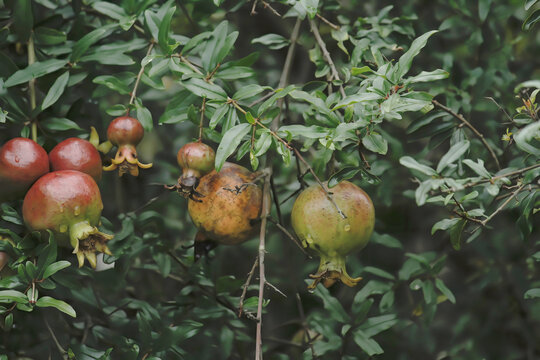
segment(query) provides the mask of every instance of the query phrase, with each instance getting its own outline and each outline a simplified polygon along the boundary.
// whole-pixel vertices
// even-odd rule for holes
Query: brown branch
[[[527,184],[521,184],[512,194],[508,199],[504,201],[504,203],[499,206],[489,217],[482,221],[482,226],[486,226],[487,223],[495,216],[507,206],[510,202],[526,185]]]
[[[266,250],[266,226],[268,217],[270,213],[270,206],[269,202],[270,192],[270,185],[267,176],[263,186],[263,196],[261,218],[261,223],[259,241],[258,257],[259,261],[259,288],[257,312],[256,343],[255,360],[262,360],[262,315],[264,296],[264,287],[266,283],[265,270],[265,266],[264,262]],[[271,168],[269,168],[270,172],[271,177]]]
[[[273,14],[279,17],[281,17],[281,14],[277,11],[267,2],[263,0],[264,1],[261,1],[264,7],[265,8],[269,9]]]
[[[199,127],[199,135],[198,142],[202,142],[203,130],[204,117],[206,106],[206,96],[203,100],[201,108],[201,113]]]
[[[333,79],[340,81],[340,77],[335,65],[333,61],[319,32],[315,23],[312,19],[309,19],[310,26],[312,31],[319,46],[327,62],[330,67]],[[342,84],[340,84],[339,87],[340,93],[344,99],[346,96]]]
[[[537,164],[517,170],[507,173],[495,176],[490,178],[464,184],[460,189],[451,188],[449,189],[443,190],[443,192],[453,192],[465,189],[482,184],[487,182],[491,182],[492,183],[496,180],[507,177],[512,177],[537,168],[540,167],[540,164]]]
[[[67,353],[67,351],[62,347],[54,333],[48,322],[44,317],[43,319],[48,330],[56,346],[62,357],[62,358],[66,359],[68,358]]]
[[[302,303],[299,293],[296,293],[296,297],[298,309],[301,318],[302,326],[306,335],[308,342],[308,344],[311,350],[312,356],[313,359],[317,360],[318,358],[313,345],[313,339],[312,339],[310,334],[309,333],[309,328],[306,320]],[[304,340],[302,337],[302,341],[304,342]]]
[[[254,0],[252,8],[250,14],[252,16],[257,14],[256,9],[256,5],[257,7],[258,0]]]
[[[130,105],[133,104],[140,81],[141,78],[145,68],[145,64],[142,64],[138,74],[136,80],[133,90],[131,93],[131,95],[129,103]],[[152,40],[149,47],[145,57],[149,55],[150,55],[151,52],[154,46],[154,42]],[[129,114],[129,109],[128,112]]]
[[[259,259],[257,255],[250,271],[244,284],[242,287],[243,289],[239,302],[238,311],[238,317],[241,317],[243,311],[244,301],[244,300],[246,296],[248,287],[251,282],[254,272],[258,264]]]
[[[460,121],[466,126],[477,136],[488,151],[493,159],[496,165],[499,170],[501,169],[499,161],[495,153],[491,147],[487,142],[482,134],[468,121],[460,114],[457,113],[440,103],[436,100],[432,100],[432,104],[437,107],[448,113]]]
[[[316,14],[317,18],[318,18],[334,29],[336,30],[340,30],[340,26],[334,24],[318,13]]]
[[[27,46],[28,66],[31,66],[36,60],[34,43],[33,36],[33,32],[29,38]],[[31,110],[34,110],[36,107],[36,98],[35,83],[37,79],[33,78],[29,80],[28,84]],[[31,119],[31,137],[33,141],[37,142],[37,127],[38,129],[37,119]]]
[[[298,240],[298,239],[293,236],[285,227],[278,222],[271,218],[269,218],[270,223],[271,222],[289,238],[302,252],[306,257],[311,258],[311,257],[306,251]]]

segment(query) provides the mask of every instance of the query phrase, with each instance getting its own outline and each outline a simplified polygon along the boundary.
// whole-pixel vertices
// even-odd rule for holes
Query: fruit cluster
[[[72,137],[61,142],[48,153],[32,139],[16,138],[7,142],[0,150],[0,202],[24,197],[22,212],[25,223],[31,231],[52,231],[57,235],[59,245],[72,247],[81,267],[87,259],[92,267],[96,267],[96,252],[111,254],[106,242],[114,236],[98,231],[103,205],[97,183],[102,178],[102,170],[113,170],[118,168],[120,177],[126,173],[137,177],[140,168],[148,168],[153,165],[139,163],[135,146],[143,139],[144,131],[138,120],[126,116],[113,119],[107,131],[108,142],[98,146],[99,141],[91,137],[90,141]],[[234,245],[248,240],[259,231],[263,197],[267,196],[266,203],[270,203],[269,194],[264,194],[258,180],[265,177],[263,172],[252,172],[237,164],[226,162],[218,173],[214,168],[215,154],[213,149],[200,141],[185,144],[178,152],[177,160],[183,172],[175,185],[165,187],[178,193],[188,199],[188,212],[198,231],[194,242],[196,260],[219,244]],[[317,273],[311,276],[315,281],[308,287],[312,289],[320,282],[327,287],[338,281],[350,286],[356,285],[362,278],[350,278],[345,267],[345,257],[352,252],[361,249],[367,244],[374,227],[374,209],[370,198],[364,191],[348,181],[343,181],[329,191],[318,184],[301,191],[294,204],[291,215],[292,225],[304,248],[320,256],[321,260]],[[114,145],[118,147],[116,155],[109,166],[103,166],[98,149],[108,151]]]
[[[111,165],[103,167],[98,147],[99,139],[84,140],[79,138],[68,138],[56,145],[49,154],[33,140],[25,138],[14,138],[5,143],[0,150],[0,202],[17,200],[24,197],[22,208],[24,222],[30,231],[53,231],[60,245],[73,248],[73,252],[77,257],[80,268],[86,259],[94,269],[97,263],[96,252],[111,254],[106,242],[114,237],[98,230],[103,204],[97,182],[101,180],[103,170],[112,170],[118,168],[120,177],[125,173],[138,176],[138,167],[149,168],[152,164],[144,165],[138,161],[135,147],[142,139],[144,131],[138,120],[125,116],[112,121],[107,132],[109,147],[105,142],[103,148],[109,148],[113,145],[118,146],[118,151]],[[2,266],[6,261],[6,253],[1,253]]]

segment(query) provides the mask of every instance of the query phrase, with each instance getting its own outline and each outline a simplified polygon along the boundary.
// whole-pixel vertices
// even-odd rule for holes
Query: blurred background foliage
[[[182,145],[197,138],[201,107],[206,103],[204,138],[223,157],[249,167],[272,166],[285,227],[291,230],[289,217],[294,195],[301,186],[296,157],[260,127],[255,136],[261,142],[250,156],[250,120],[229,99],[267,126],[281,112],[279,135],[300,150],[322,180],[350,179],[368,191],[376,207],[376,227],[369,246],[348,258],[349,274],[365,278],[355,289],[339,285],[307,293],[305,280],[317,267],[316,259],[309,260],[271,223],[267,228],[266,278],[288,297],[266,289],[263,328],[264,359],[540,359],[540,240],[538,234],[539,122],[535,89],[540,88],[538,2],[517,0],[355,1],[282,0],[278,1],[184,1],[0,0],[0,144],[15,136],[30,136],[30,121],[39,121],[38,141],[48,151],[68,136],[88,137],[93,125],[104,140],[109,121],[125,113],[141,63],[145,67],[131,112],[145,126],[146,134],[138,149],[141,160],[155,165],[135,178],[106,173],[100,184],[104,204],[103,229],[116,235],[109,245],[115,256],[104,256],[115,268],[96,272],[86,267],[78,269],[69,250],[55,247],[54,237],[40,239],[23,228],[19,201],[2,204],[0,219],[1,249],[11,256],[0,276],[0,358],[17,359],[253,359],[256,321],[257,279],[249,286],[242,318],[236,315],[242,286],[257,254],[257,238],[238,246],[216,248],[208,259],[194,263],[191,245],[196,231],[188,216],[186,200],[161,185],[174,184],[180,173],[175,154]],[[19,295],[45,267],[55,261],[66,267],[38,285],[39,296],[63,301],[40,308]],[[296,45],[288,79],[280,81],[292,38]],[[35,77],[39,105],[33,110],[28,99],[28,81]],[[34,41],[37,65],[28,69],[27,42]],[[338,72],[336,77],[316,38],[319,33]],[[310,173],[302,179],[313,185]],[[274,205],[272,218],[279,219]]]

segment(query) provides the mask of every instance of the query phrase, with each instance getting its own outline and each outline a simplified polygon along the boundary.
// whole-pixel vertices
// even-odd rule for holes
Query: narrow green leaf
[[[45,75],[53,72],[65,66],[68,62],[68,60],[51,59],[41,62],[37,62],[31,65],[24,69],[17,71],[7,79],[4,85],[5,87],[9,87],[27,82],[33,79],[38,78]]]
[[[438,279],[435,279],[435,284],[436,288],[440,290],[442,294],[446,296],[447,298],[451,303],[455,304],[456,300],[454,295],[452,292],[444,283],[440,278],[436,278]]]
[[[57,131],[74,130],[82,130],[74,121],[64,118],[59,118],[53,117],[40,122],[40,125],[49,130]]]
[[[170,27],[171,21],[175,11],[176,11],[176,7],[172,6],[174,7],[169,8],[165,14],[159,26],[158,38],[158,42],[161,48],[166,54],[170,54],[174,49],[169,44],[169,39]]]
[[[96,29],[91,32],[87,34],[77,41],[73,47],[73,50],[71,54],[70,61],[74,63],[78,61],[86,52],[90,47],[90,46],[99,41],[110,34],[117,25],[115,23],[110,25],[106,25]]]
[[[382,135],[375,133],[371,133],[362,138],[362,143],[366,149],[383,155],[387,154],[388,146],[387,140],[382,137]]]
[[[28,299],[26,295],[24,293],[14,290],[2,290],[4,291],[0,291],[0,302],[11,302],[13,301],[19,303],[28,303]]]
[[[452,146],[449,150],[440,160],[436,170],[438,174],[443,170],[449,165],[453,163],[458,159],[469,149],[470,143],[468,140],[462,140]]]
[[[13,18],[12,25],[15,33],[17,37],[20,42],[26,43],[30,37],[33,26],[34,19],[32,9],[32,0],[16,0],[13,5]],[[2,4],[2,8],[6,5]]]
[[[228,104],[224,104],[222,105],[216,109],[210,120],[209,125],[210,129],[215,129],[215,128],[220,122],[227,113],[230,107]]]
[[[437,172],[429,166],[421,164],[418,162],[413,158],[409,156],[405,156],[400,158],[399,162],[405,167],[419,171],[427,175],[432,176],[436,176]]]
[[[431,234],[433,235],[436,231],[441,230],[446,230],[455,225],[460,221],[460,218],[453,218],[451,219],[445,219],[441,220],[434,224],[431,230]]]
[[[216,171],[219,171],[228,157],[234,152],[242,140],[244,136],[248,134],[251,129],[251,125],[247,123],[243,123],[235,126],[228,130],[223,136],[222,140],[219,145],[216,154],[215,163],[215,167]]]
[[[212,100],[226,100],[227,96],[226,92],[219,86],[214,84],[211,84],[201,79],[193,78],[182,82],[183,86],[194,94],[200,97],[205,97]]]
[[[70,316],[75,318],[76,317],[76,313],[72,306],[61,300],[58,300],[48,296],[44,296],[44,297],[39,298],[35,305],[38,307],[53,307],[65,313]]]
[[[540,298],[540,288],[532,288],[534,289],[529,289],[529,290],[525,292],[524,297],[526,299]]]
[[[53,105],[60,97],[64,91],[69,79],[69,72],[66,72],[59,77],[58,77],[49,90],[41,106],[42,111],[43,110]]]
[[[68,261],[66,261],[62,260],[62,261],[55,262],[49,265],[45,270],[43,275],[43,279],[45,279],[53,275],[57,272],[61,270],[70,266],[72,264]]]
[[[370,356],[384,353],[383,349],[380,346],[376,341],[366,336],[363,331],[359,330],[355,330],[353,338],[356,344],[365,352]]]
[[[401,79],[409,70],[413,61],[414,57],[418,55],[421,50],[426,44],[429,37],[439,31],[433,30],[422,35],[414,40],[409,50],[400,57],[396,71],[398,71],[396,75],[397,79]]]

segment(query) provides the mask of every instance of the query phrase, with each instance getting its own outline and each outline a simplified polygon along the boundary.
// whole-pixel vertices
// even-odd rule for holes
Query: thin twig
[[[253,5],[251,10],[250,15],[252,15],[252,16],[257,14],[256,9],[256,5],[257,7],[258,0],[254,0]]]
[[[336,30],[340,30],[340,26],[334,24],[318,13],[315,15],[321,20],[331,27]]]
[[[35,52],[34,42],[33,37],[33,32],[29,38],[27,46],[28,56],[28,66],[34,64],[36,59]],[[29,80],[29,93],[31,109],[33,110],[36,108],[36,104],[35,77]],[[37,119],[32,119],[31,124],[31,136],[33,141],[37,142]]]
[[[44,317],[44,321],[47,328],[58,350],[64,359],[67,359],[67,352],[61,345],[55,335],[47,320]]]
[[[131,91],[131,95],[129,103],[130,105],[133,104],[134,100],[136,96],[137,89],[140,82],[140,80],[144,72],[145,66],[145,64],[142,64],[136,79],[134,87],[132,93]],[[154,42],[152,40],[149,47],[145,57],[150,55],[151,52],[154,46]]]
[[[495,211],[484,220],[482,221],[482,225],[484,226],[495,216],[507,206],[510,202],[526,185],[527,184],[521,184],[504,203],[499,206]]]
[[[189,22],[191,26],[191,27],[195,28],[196,31],[199,32],[199,28],[197,23],[193,21],[193,20],[190,15],[182,0],[177,0],[177,2],[179,5],[182,11],[185,15]]]
[[[271,218],[267,219],[271,222],[289,238],[302,252],[305,255],[309,258],[311,258],[311,257],[306,251],[298,240],[283,226],[278,222]]]
[[[199,135],[198,142],[202,142],[203,130],[204,117],[206,106],[206,97],[204,97],[203,100],[201,108],[201,112],[199,128]]]
[[[267,2],[263,0],[261,1],[264,7],[265,8],[269,9],[273,14],[279,17],[281,17],[281,14],[277,11]]]
[[[255,360],[263,360],[262,351],[262,315],[264,296],[264,287],[266,283],[264,258],[265,259],[266,248],[265,244],[266,238],[266,226],[268,217],[270,213],[270,206],[269,202],[270,192],[270,185],[267,177],[265,180],[263,187],[263,196],[261,218],[261,223],[259,241],[258,257],[259,261],[259,288],[257,312],[257,317],[258,321],[256,329],[256,343]],[[271,168],[269,168],[269,169],[271,173]]]
[[[308,344],[311,350],[312,356],[312,358],[316,360],[318,358],[313,345],[313,341],[309,332],[309,328],[306,320],[302,303],[299,293],[296,293],[296,297],[298,309],[301,319],[302,325],[308,341]],[[302,340],[304,342],[303,337]]]
[[[239,302],[238,311],[238,317],[241,317],[243,311],[244,301],[247,291],[255,270],[258,264],[259,259],[258,256],[255,259],[255,260],[244,284],[242,287],[243,289]]]
[[[181,55],[176,55],[178,56],[174,56],[179,58],[181,62],[185,63],[188,67],[190,67],[192,70],[200,75],[203,75],[203,73],[185,57]]]
[[[460,114],[457,113],[440,103],[436,100],[432,100],[432,104],[437,107],[448,113],[460,121],[472,131],[480,140],[486,148],[490,154],[499,170],[501,169],[498,158],[495,153],[491,147],[487,142],[482,134],[468,121]]]
[[[279,224],[282,224],[283,222],[280,206],[278,195],[276,187],[274,183],[274,179],[272,176],[270,179],[270,183],[272,192],[272,196],[274,203],[275,207],[276,205],[276,210]]]
[[[333,61],[319,32],[315,23],[312,19],[309,19],[310,27],[321,50],[327,62],[330,67],[333,79],[340,81],[340,77],[335,65]],[[342,84],[340,84],[339,87],[340,93],[344,99],[346,96]]]
[[[499,175],[490,178],[464,184],[460,189],[451,188],[449,189],[443,190],[443,192],[453,192],[465,189],[479,185],[487,182],[494,183],[496,180],[507,177],[512,177],[537,168],[540,167],[540,164],[536,164],[534,165],[517,170]]]

